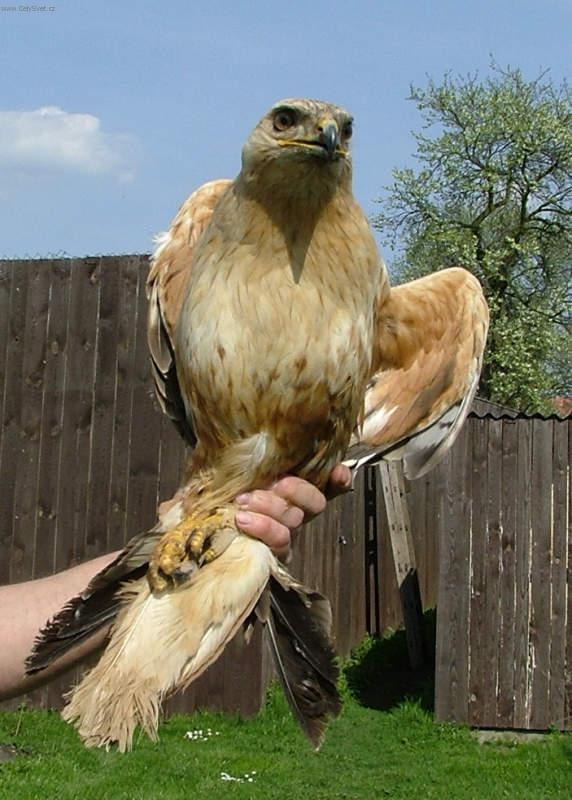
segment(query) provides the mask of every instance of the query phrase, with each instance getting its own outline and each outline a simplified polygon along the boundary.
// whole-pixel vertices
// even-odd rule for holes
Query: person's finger
[[[236,501],[242,509],[254,512],[258,514],[265,515],[271,518],[292,530],[300,526],[304,520],[304,510],[297,505],[292,505],[289,501],[272,490],[256,490],[236,497]]]
[[[271,488],[272,492],[279,497],[287,501],[291,507],[301,509],[303,513],[303,521],[307,521],[311,519],[324,511],[327,503],[326,499],[323,493],[312,484],[300,478],[292,476],[285,476],[277,481]]]
[[[290,552],[291,534],[289,528],[269,516],[249,511],[239,510],[235,517],[238,527],[247,534],[259,539],[269,546],[280,560],[285,560]]]
[[[345,465],[340,463],[335,466],[330,474],[327,486],[324,493],[329,500],[352,489],[353,479],[351,470]]]

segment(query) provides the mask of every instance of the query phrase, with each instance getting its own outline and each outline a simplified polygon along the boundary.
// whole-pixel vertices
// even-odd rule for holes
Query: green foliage
[[[491,308],[491,327],[480,392],[489,398],[526,411],[547,410],[546,398],[570,391],[572,380],[569,353],[572,287],[572,92],[566,83],[556,88],[544,75],[528,83],[519,70],[493,68],[493,76],[481,82],[474,76],[459,78],[446,77],[440,86],[430,81],[425,89],[412,88],[410,99],[416,102],[424,120],[423,132],[416,134],[418,169],[394,170],[394,182],[374,223],[390,246],[400,248],[395,268],[399,278],[408,280],[448,266],[462,265],[473,272],[482,283]]]

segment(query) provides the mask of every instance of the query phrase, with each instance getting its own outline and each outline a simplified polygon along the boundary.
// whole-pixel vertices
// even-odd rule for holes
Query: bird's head
[[[338,183],[345,178],[350,179],[351,167],[349,144],[352,134],[352,116],[343,109],[327,102],[305,99],[286,99],[275,104],[256,126],[245,144],[242,154],[243,176],[265,175],[284,180],[292,179],[305,182],[304,177],[311,181],[318,179],[320,183]]]

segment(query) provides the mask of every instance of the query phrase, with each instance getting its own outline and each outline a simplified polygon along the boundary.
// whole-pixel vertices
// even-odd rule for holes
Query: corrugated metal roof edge
[[[550,421],[550,420],[564,422],[572,420],[572,414],[564,417],[555,413],[547,415],[536,413],[531,414],[523,412],[486,400],[482,398],[476,397],[468,417],[484,419],[526,419]]]

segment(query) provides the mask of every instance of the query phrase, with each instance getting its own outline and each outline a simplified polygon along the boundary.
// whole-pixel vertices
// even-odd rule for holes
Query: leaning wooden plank
[[[405,491],[402,467],[400,463],[388,462],[381,462],[379,468],[387,511],[394,564],[403,610],[409,659],[412,668],[417,669],[423,665],[425,658],[425,648],[423,632],[423,618],[419,585],[409,514],[405,500]]]

